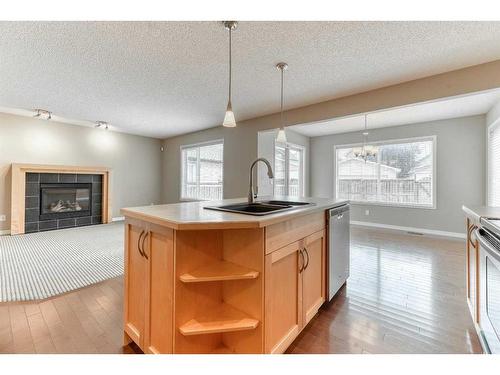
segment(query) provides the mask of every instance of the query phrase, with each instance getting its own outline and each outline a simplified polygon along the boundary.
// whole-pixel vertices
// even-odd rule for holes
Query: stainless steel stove
[[[480,245],[479,256],[480,265],[479,270],[479,324],[481,331],[482,338],[486,345],[486,351],[496,354],[500,354],[500,219],[489,219],[481,218],[481,227],[477,231],[477,236]]]

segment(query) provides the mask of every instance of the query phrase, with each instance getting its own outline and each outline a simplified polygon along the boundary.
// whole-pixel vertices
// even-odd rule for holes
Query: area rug
[[[124,252],[124,227],[122,222],[112,224],[91,226],[12,236],[0,236],[0,302],[38,300],[57,295],[115,277],[123,274]]]

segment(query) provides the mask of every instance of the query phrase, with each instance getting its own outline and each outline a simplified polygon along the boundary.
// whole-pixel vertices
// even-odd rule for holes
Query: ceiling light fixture
[[[232,31],[237,28],[237,21],[224,21],[224,26],[229,32],[229,94],[228,103],[223,123],[223,127],[236,127],[236,123],[234,113],[232,109],[231,99],[232,79]]]
[[[353,148],[353,153],[356,158],[360,158],[364,160],[366,162],[369,157],[376,159],[378,151],[378,147],[373,145],[369,145],[367,144],[367,140],[369,133],[367,130],[367,114],[365,114],[364,123],[364,130],[362,134],[363,136],[363,142],[362,147],[357,147]]]
[[[52,116],[52,112],[42,109],[35,109],[36,113],[33,117],[42,119],[47,120],[51,120]]]
[[[276,139],[276,141],[282,143],[286,143],[287,141],[285,130],[283,117],[284,97],[284,71],[288,69],[288,64],[283,62],[281,62],[276,65],[276,67],[281,73],[281,89],[280,122],[280,126]]]
[[[102,129],[108,130],[109,126],[107,122],[103,121],[96,121],[96,123],[95,127],[98,128],[104,128]]]

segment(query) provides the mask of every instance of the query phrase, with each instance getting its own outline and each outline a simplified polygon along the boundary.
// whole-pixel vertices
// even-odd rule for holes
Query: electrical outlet
[[[2,222],[6,221],[6,215],[2,214],[0,216],[0,222]]]
[[[370,214],[370,212],[367,208],[365,211],[365,216],[369,216]]]

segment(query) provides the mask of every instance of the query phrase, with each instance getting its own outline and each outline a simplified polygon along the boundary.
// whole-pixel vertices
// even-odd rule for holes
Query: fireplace
[[[79,217],[91,215],[92,199],[92,183],[67,183],[43,184],[40,184],[40,220],[48,220]]]
[[[102,174],[56,173],[41,173],[27,172],[25,183],[25,200],[24,233],[28,233],[82,226],[101,224],[109,219],[103,219],[103,199],[105,191]]]

